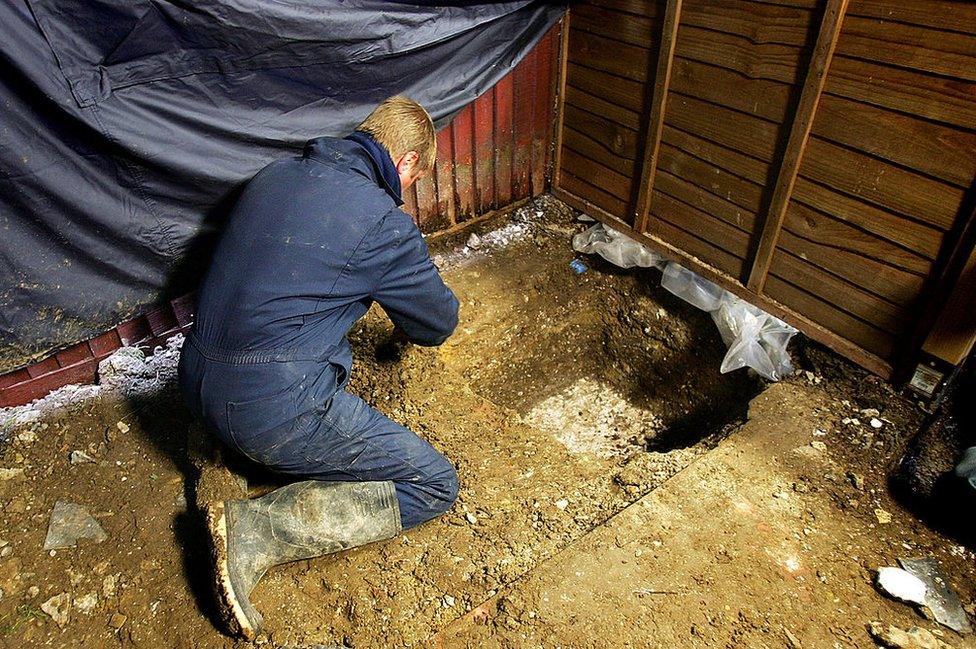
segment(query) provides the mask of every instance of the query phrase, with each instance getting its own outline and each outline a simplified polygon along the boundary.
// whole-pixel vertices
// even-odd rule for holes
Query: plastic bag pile
[[[721,372],[725,373],[748,366],[768,380],[777,381],[794,372],[787,348],[789,341],[798,331],[793,327],[661,255],[654,252],[622,233],[606,227],[600,223],[574,236],[572,244],[576,251],[588,254],[598,254],[615,265],[625,268],[638,267],[656,267],[663,271],[662,286],[673,294],[698,308],[710,313],[728,350],[721,366]]]

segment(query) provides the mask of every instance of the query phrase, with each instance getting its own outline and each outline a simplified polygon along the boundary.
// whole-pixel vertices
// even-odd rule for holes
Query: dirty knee
[[[432,491],[438,498],[443,507],[437,514],[443,513],[450,509],[456,501],[459,493],[459,481],[457,473],[455,469],[450,463],[445,461],[445,467],[428,483]]]

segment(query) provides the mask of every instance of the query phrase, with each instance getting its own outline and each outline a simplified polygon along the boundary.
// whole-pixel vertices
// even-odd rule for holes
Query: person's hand
[[[390,337],[389,342],[395,344],[400,344],[404,345],[411,344],[409,339],[406,333],[399,326],[395,326],[393,331]]]
[[[376,357],[378,361],[391,363],[400,361],[407,350],[411,345],[409,338],[401,328],[395,327],[393,332],[387,340],[379,345],[376,350]]]

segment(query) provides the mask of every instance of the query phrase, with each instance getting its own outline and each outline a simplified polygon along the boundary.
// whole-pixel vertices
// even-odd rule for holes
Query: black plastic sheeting
[[[403,92],[422,102],[440,124],[507,74],[561,15],[565,7],[557,2],[445,3],[412,4],[363,0],[8,0],[0,4],[0,275],[0,372],[13,369],[42,354],[95,335],[140,312],[143,306],[193,290],[226,209],[244,181],[273,159],[295,153],[313,136],[346,134],[384,97]]]

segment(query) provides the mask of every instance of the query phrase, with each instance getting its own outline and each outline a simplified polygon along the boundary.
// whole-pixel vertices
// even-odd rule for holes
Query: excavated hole
[[[352,336],[365,374],[352,388],[386,412],[410,411],[412,406],[403,384],[425,371],[444,371],[444,380],[463,381],[477,394],[518,413],[526,424],[551,434],[572,452],[605,458],[628,457],[643,449],[661,452],[690,447],[706,439],[715,439],[744,419],[749,401],[762,390],[763,382],[743,369],[723,376],[719,369],[726,350],[710,317],[660,288],[660,272],[640,269],[622,271],[597,259],[587,258],[593,269],[579,276],[566,267],[573,254],[566,239],[581,226],[556,220],[534,225],[534,236],[446,274],[462,301],[462,321],[457,333],[438,357],[445,369],[404,368],[363,348],[379,347],[388,326],[376,313]]]
[[[659,288],[659,275],[653,270],[627,274],[615,273],[602,278],[600,289],[587,292],[585,305],[577,303],[578,295],[551,313],[522,309],[514,317],[521,334],[493,346],[494,360],[478,362],[463,370],[472,376],[472,387],[495,402],[520,412],[531,425],[549,430],[572,450],[607,456],[626,455],[640,447],[662,452],[687,447],[745,418],[748,402],[762,390],[762,382],[743,371],[723,376],[718,370],[726,350],[710,318]]]

